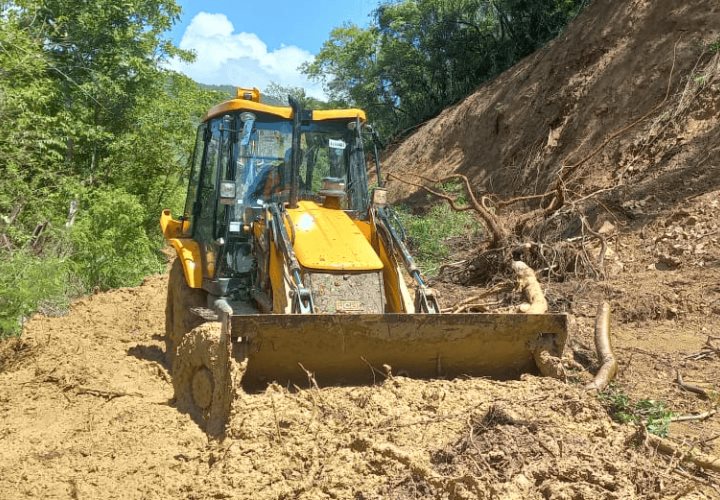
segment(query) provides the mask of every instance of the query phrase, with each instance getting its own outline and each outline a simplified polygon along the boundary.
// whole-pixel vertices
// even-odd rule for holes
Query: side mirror
[[[236,185],[234,181],[221,181],[220,186],[220,204],[227,205],[232,205],[235,203],[236,193]]]

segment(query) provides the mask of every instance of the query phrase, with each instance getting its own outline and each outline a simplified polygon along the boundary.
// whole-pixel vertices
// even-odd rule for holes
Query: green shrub
[[[717,39],[717,40],[709,44],[708,49],[708,50],[711,54],[715,54],[719,52],[720,52],[720,38]]]
[[[74,281],[69,263],[65,258],[54,256],[37,256],[25,251],[18,251],[11,254],[5,254],[3,259],[0,259],[0,315],[0,338],[19,334],[26,317],[38,310],[48,313],[61,313],[67,309],[70,297],[75,291],[73,285]]]
[[[611,385],[605,392],[600,394],[600,400],[606,407],[609,413],[613,419],[621,423],[628,423],[641,424],[645,426],[648,432],[662,437],[666,436],[669,430],[669,425],[674,414],[666,407],[665,402],[648,399],[643,399],[636,401],[632,401],[631,398],[615,385]]]
[[[163,262],[157,248],[157,243],[153,243],[141,223],[146,219],[146,212],[135,196],[129,194],[123,190],[107,188],[95,191],[81,202],[81,208],[76,223],[71,232],[73,247],[72,259],[75,270],[87,289],[99,288],[104,290],[115,287],[137,285],[146,275],[161,272],[163,268]]]
[[[465,235],[477,235],[482,227],[470,212],[458,212],[453,210],[445,203],[437,203],[425,215],[413,215],[405,206],[394,209],[407,233],[410,248],[424,274],[431,276],[437,273],[442,262],[449,256],[450,250],[447,244],[449,238]]]

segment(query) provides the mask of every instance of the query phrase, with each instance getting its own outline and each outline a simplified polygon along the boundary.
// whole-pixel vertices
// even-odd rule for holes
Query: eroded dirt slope
[[[568,186],[571,195],[623,184],[620,202],[646,198],[654,186],[664,188],[663,203],[676,203],[701,190],[718,190],[720,177],[706,168],[720,157],[720,141],[717,61],[713,62],[720,39],[720,3],[713,1],[593,0],[559,37],[425,124],[399,144],[385,162],[385,170],[403,176],[414,172],[437,178],[452,172],[468,175],[478,193],[494,193],[502,197],[542,193],[555,182],[559,171],[579,163],[608,141],[584,166]],[[400,200],[416,192],[415,188],[391,180],[391,195]]]
[[[140,287],[91,296],[75,303],[69,315],[61,318],[33,317],[19,343],[5,345],[0,385],[0,498],[580,498],[660,498],[690,491],[692,499],[712,494],[713,490],[684,478],[664,474],[665,462],[643,446],[633,427],[613,424],[598,401],[573,385],[529,376],[520,381],[455,380],[419,381],[398,377],[370,387],[308,389],[296,393],[273,385],[261,394],[242,394],[234,405],[227,438],[221,442],[210,442],[194,422],[175,408],[161,345],[166,277],[156,275]]]

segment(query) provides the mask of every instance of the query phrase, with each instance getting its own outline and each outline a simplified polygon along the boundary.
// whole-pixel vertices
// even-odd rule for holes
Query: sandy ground
[[[76,302],[66,318],[35,317],[28,323],[21,341],[3,344],[0,389],[0,498],[463,498],[673,498],[712,498],[719,495],[716,476],[695,473],[692,467],[680,469],[644,446],[635,426],[613,423],[596,397],[585,393],[578,384],[526,376],[519,381],[461,380],[418,381],[397,377],[373,387],[328,388],[293,391],[273,385],[260,394],[241,394],[234,404],[227,438],[221,441],[210,441],[192,419],[175,408],[169,376],[163,363],[162,337],[166,276],[150,277],[141,287],[95,295]],[[673,387],[670,367],[675,360],[702,347],[701,337],[692,338],[676,323],[654,322],[641,327],[620,326],[615,333],[622,363],[621,380],[633,393],[655,392],[683,411],[700,411],[706,403]],[[699,439],[719,430],[717,420],[673,427],[670,435]],[[695,382],[720,366],[717,358],[685,362],[686,376]],[[581,331],[573,342],[586,342]]]

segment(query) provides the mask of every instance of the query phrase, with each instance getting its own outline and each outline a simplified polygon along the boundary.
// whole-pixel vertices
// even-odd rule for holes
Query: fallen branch
[[[682,358],[685,360],[692,360],[697,361],[713,356],[717,353],[711,349],[703,348],[704,349],[696,353],[691,354]]]
[[[699,414],[691,415],[683,415],[671,417],[670,420],[672,422],[699,421],[705,420],[716,414],[716,410],[713,409]]]
[[[679,370],[676,370],[676,382],[678,386],[685,390],[699,395],[704,399],[709,399],[709,395],[708,395],[707,391],[697,386],[685,383]]]
[[[716,472],[720,472],[720,458],[694,450],[692,446],[689,450],[682,450],[681,446],[669,440],[650,434],[646,434],[646,443],[653,447],[656,451],[672,457],[679,457],[681,462],[686,462],[691,463],[706,470]]]
[[[454,308],[450,308],[442,309],[441,312],[449,312],[455,314],[464,312],[468,310],[475,309],[479,309],[486,313],[491,307],[500,305],[504,302],[500,300],[501,301],[483,302],[471,303],[463,304]]]
[[[601,363],[601,367],[595,376],[594,380],[585,387],[588,390],[603,391],[614,378],[617,373],[618,367],[617,361],[613,353],[610,341],[609,331],[610,315],[610,306],[606,301],[599,305],[595,326],[595,344],[598,357]]]
[[[713,338],[714,339],[719,339],[716,337],[707,336],[709,337],[706,339],[705,348],[710,350],[719,356],[720,356],[720,348],[715,347],[712,343]]]

